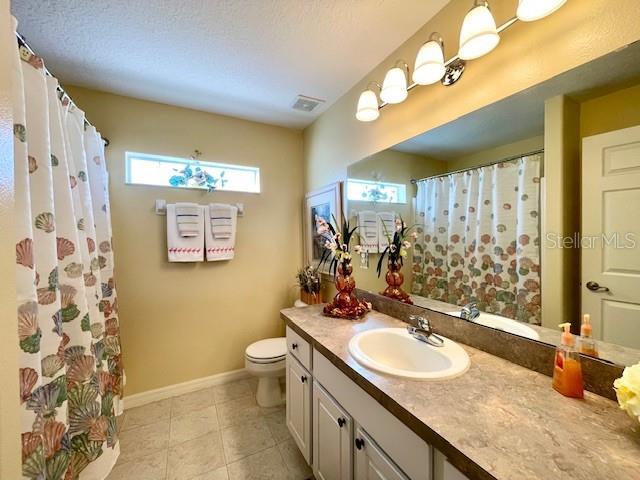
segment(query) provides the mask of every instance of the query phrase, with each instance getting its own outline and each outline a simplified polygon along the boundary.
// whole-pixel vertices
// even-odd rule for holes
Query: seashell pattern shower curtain
[[[17,324],[21,356],[19,373],[21,409],[23,478],[42,480],[102,480],[108,475],[119,454],[116,418],[120,413],[123,379],[113,263],[107,177],[102,139],[93,127],[85,127],[84,113],[66,99],[59,100],[57,79],[45,75],[42,60],[24,48],[17,48],[12,69],[14,109],[16,244],[16,267],[18,303]]]
[[[416,223],[419,236],[415,244],[412,267],[412,293],[461,306],[473,301],[477,302],[480,310],[534,324],[540,324],[541,314],[540,265],[540,236],[539,215],[541,154],[536,154],[509,161],[418,182],[418,191],[416,205]]]

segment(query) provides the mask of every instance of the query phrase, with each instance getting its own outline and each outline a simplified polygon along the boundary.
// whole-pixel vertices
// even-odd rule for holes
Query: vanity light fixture
[[[464,72],[467,60],[473,60],[489,53],[499,44],[501,33],[520,21],[529,22],[543,18],[553,13],[565,4],[567,0],[519,0],[516,14],[498,27],[486,0],[473,0],[473,6],[464,19],[460,34],[460,45],[458,54],[445,61],[444,56],[443,40],[437,33],[433,33],[421,47],[417,55],[411,84],[407,86],[409,75],[409,67],[404,61],[398,61],[386,74],[382,87],[375,82],[371,82],[359,97],[356,115],[357,120],[368,122],[376,120],[380,115],[379,111],[388,105],[400,103],[406,99],[409,92],[418,86],[432,84],[440,80],[444,86],[450,86],[457,82]],[[373,83],[379,90],[379,102],[375,92],[370,86]]]
[[[391,104],[396,104],[400,103],[406,99],[408,95],[407,86],[407,77],[409,72],[408,65],[403,60],[398,60],[395,64],[393,68],[388,71],[383,82],[380,94],[381,101]]]
[[[543,18],[553,13],[565,4],[567,0],[519,0],[517,11],[517,18],[522,21],[527,22],[538,20]]]
[[[483,0],[475,0],[473,8],[466,14],[460,33],[460,44],[458,56],[464,60],[470,60],[478,58],[487,54],[497,46],[500,40],[495,21],[487,2]]]
[[[443,40],[439,34],[434,32],[430,36],[428,41],[420,48],[416,58],[412,79],[416,84],[423,85],[427,85],[435,83],[442,79],[445,74],[446,70],[444,63]]]
[[[378,97],[372,88],[370,88],[372,85],[377,86],[378,90],[381,90],[380,85],[375,82],[370,82],[366,90],[361,93],[358,102],[356,115],[356,119],[363,122],[368,122],[376,120],[379,116],[379,110]]]

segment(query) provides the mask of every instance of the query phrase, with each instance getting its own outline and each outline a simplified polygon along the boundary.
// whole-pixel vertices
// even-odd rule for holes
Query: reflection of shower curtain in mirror
[[[460,306],[475,300],[482,311],[493,313],[530,323],[539,324],[541,307],[540,280],[540,241],[539,222],[540,166],[543,155],[538,154],[462,172],[420,181],[418,185],[416,220],[419,236],[416,242],[413,260],[413,276],[412,293]]]

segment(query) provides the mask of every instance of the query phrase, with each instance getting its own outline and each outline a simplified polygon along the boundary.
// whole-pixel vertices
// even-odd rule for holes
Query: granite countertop
[[[313,344],[315,348],[395,416],[427,442],[443,452],[451,463],[472,479],[521,480],[525,479],[556,480],[640,479],[640,426],[619,409],[616,403],[586,391],[584,400],[569,399],[552,390],[550,378],[487,353],[461,344],[470,356],[471,366],[467,373],[455,379],[432,382],[406,380],[381,374],[360,365],[348,353],[347,343],[356,334],[364,330],[387,327],[406,327],[405,323],[373,310],[358,322],[324,317],[321,312],[322,306],[282,309],[281,315],[288,325]]]

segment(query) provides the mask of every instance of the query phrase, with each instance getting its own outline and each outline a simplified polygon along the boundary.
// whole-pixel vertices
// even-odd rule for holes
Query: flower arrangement
[[[626,411],[629,416],[640,421],[640,363],[624,368],[622,377],[614,380],[614,388],[616,392],[617,399],[621,409]]]
[[[308,304],[315,304],[320,302],[321,276],[318,268],[315,268],[310,265],[307,265],[297,272],[297,279],[301,292],[301,300]]]
[[[381,294],[408,304],[413,304],[413,302],[408,294],[401,289],[404,279],[401,269],[410,249],[412,245],[408,239],[410,238],[415,241],[418,233],[410,231],[415,227],[407,227],[401,216],[395,219],[395,230],[392,237],[383,222],[388,244],[380,256],[377,266],[378,277],[380,277],[383,263],[385,256],[388,258],[388,271],[385,277],[388,285],[386,289]]]
[[[174,169],[177,173],[169,178],[169,184],[174,187],[181,186],[187,187],[191,185],[197,187],[206,187],[208,192],[212,192],[218,188],[218,182],[220,182],[220,187],[223,187],[227,181],[224,177],[226,172],[221,172],[218,178],[216,178],[205,170],[200,167],[197,160],[202,154],[199,150],[195,150],[190,158],[194,164],[188,165],[181,169]]]
[[[361,317],[371,309],[371,304],[358,300],[353,291],[355,287],[355,281],[351,275],[353,270],[351,263],[352,256],[350,250],[353,237],[358,226],[351,228],[347,219],[342,222],[342,228],[338,229],[338,221],[333,217],[335,226],[321,218],[316,217],[317,233],[325,238],[325,249],[320,260],[319,266],[329,261],[329,273],[333,272],[338,292],[331,303],[324,307],[324,314],[333,317],[355,319]],[[354,253],[360,253],[361,247],[356,244],[353,248]]]

